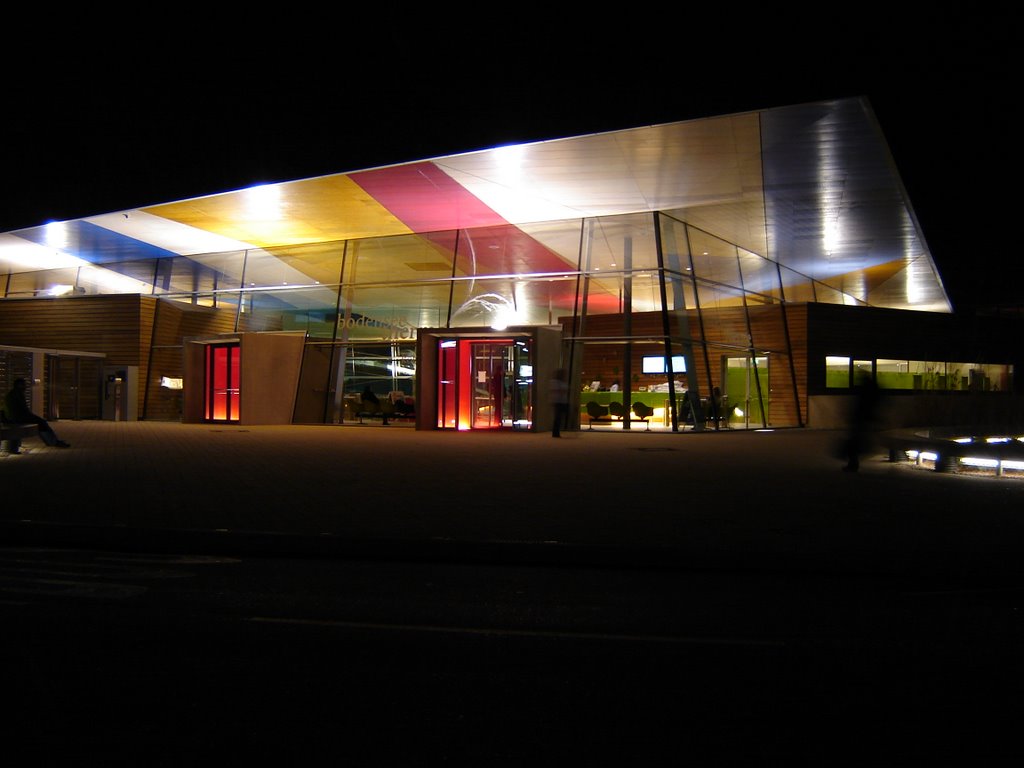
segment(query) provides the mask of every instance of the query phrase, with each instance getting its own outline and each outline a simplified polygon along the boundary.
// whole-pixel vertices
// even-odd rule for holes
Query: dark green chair
[[[589,401],[586,405],[586,410],[589,417],[589,424],[588,428],[591,429],[594,422],[605,422],[609,421],[608,416],[609,411],[608,407],[601,405],[595,401]]]
[[[633,403],[632,410],[636,417],[636,420],[645,423],[647,431],[650,427],[649,419],[653,414],[653,408],[639,401]]]

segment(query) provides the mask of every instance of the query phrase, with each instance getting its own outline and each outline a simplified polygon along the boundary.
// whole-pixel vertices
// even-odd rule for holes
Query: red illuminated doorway
[[[240,413],[240,346],[237,342],[225,344],[214,344],[206,346],[205,371],[205,381],[204,420],[211,422],[238,422]]]
[[[480,429],[529,429],[532,425],[533,389],[533,371],[529,340],[512,338],[458,338],[438,341],[438,428],[463,430]]]

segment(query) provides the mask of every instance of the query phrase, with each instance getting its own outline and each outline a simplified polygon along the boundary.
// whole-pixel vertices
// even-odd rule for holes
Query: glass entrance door
[[[204,420],[214,422],[238,422],[240,417],[240,346],[237,342],[227,344],[214,344],[206,346],[205,373],[205,385]]]
[[[768,357],[750,356],[737,357],[723,356],[722,363],[722,379],[725,384],[723,398],[727,412],[728,424],[735,427],[750,428],[767,427],[769,420],[769,384]]]
[[[528,342],[522,339],[502,338],[465,338],[444,340],[439,343],[438,427],[444,429],[497,429],[504,428],[527,429],[532,425],[533,376]]]

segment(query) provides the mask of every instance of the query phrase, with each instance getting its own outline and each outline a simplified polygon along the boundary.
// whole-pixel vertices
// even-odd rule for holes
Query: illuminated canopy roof
[[[513,227],[598,216],[663,211],[716,236],[878,306],[949,312],[949,302],[881,133],[866,101],[847,99],[491,149],[418,162],[286,182],[0,234],[0,269],[21,272],[80,265],[114,266],[120,262],[176,256],[196,258],[220,252],[257,249],[271,255],[286,246],[481,227]],[[576,268],[552,255],[554,249],[539,247],[518,252],[511,268],[524,273],[542,273]]]

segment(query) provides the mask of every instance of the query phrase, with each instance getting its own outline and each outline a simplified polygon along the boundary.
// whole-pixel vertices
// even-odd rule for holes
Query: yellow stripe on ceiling
[[[268,247],[411,233],[410,229],[379,204],[346,175],[335,175],[253,188],[142,209],[147,213],[259,247]]]

